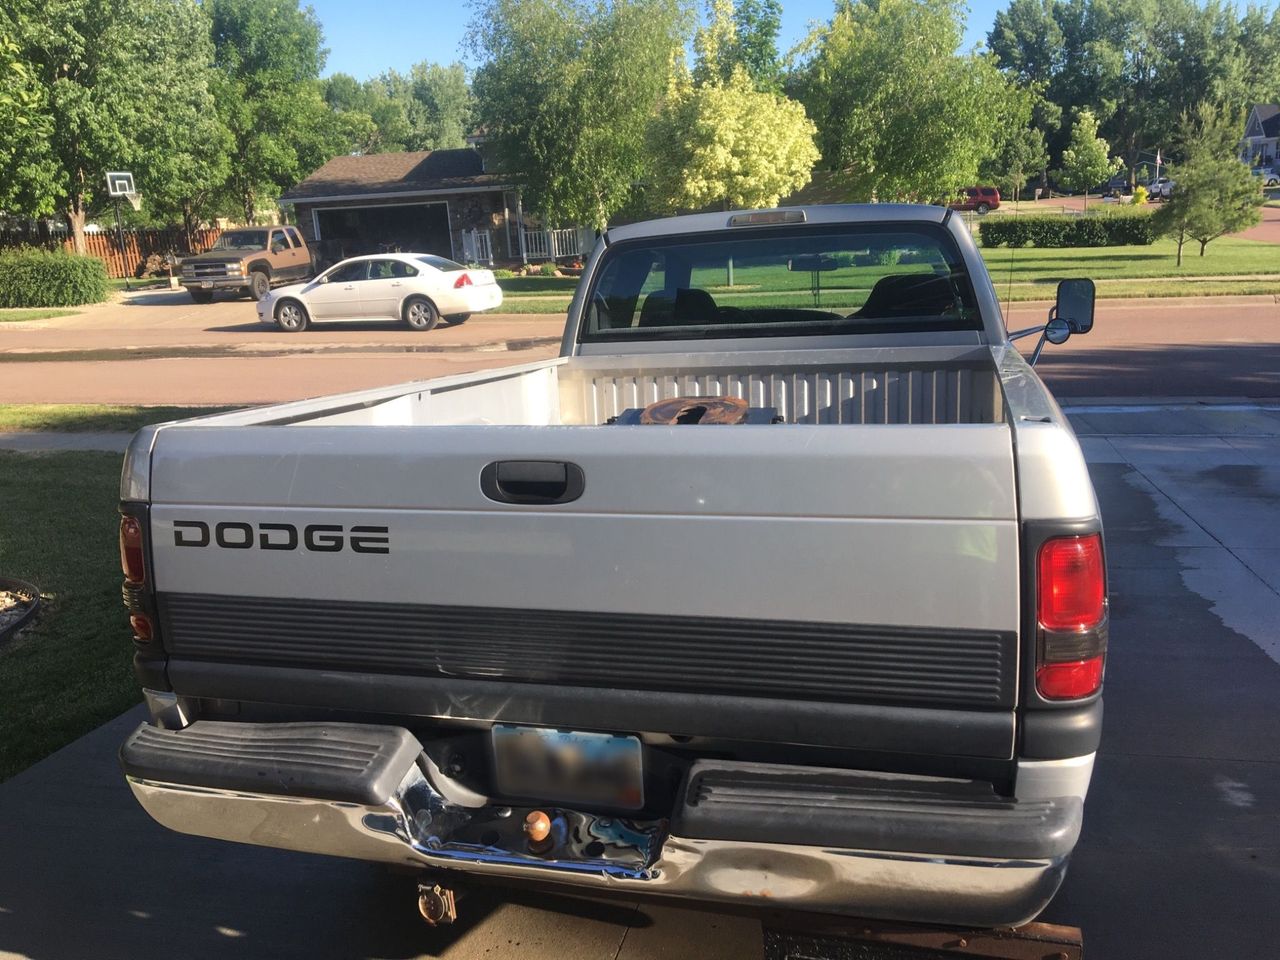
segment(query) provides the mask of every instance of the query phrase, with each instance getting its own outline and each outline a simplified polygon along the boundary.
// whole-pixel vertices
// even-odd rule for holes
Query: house
[[[1240,142],[1240,157],[1246,164],[1270,167],[1280,162],[1280,104],[1258,104],[1251,109],[1247,122],[1244,136]]]
[[[298,226],[324,265],[351,256],[395,250],[434,254],[469,263],[522,260],[518,193],[509,178],[486,171],[481,152],[472,148],[337,156],[281,196],[280,203],[293,205]]]

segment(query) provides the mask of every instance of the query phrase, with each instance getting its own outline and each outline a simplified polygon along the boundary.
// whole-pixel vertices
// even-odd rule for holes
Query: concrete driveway
[[[1080,845],[1065,886],[1042,919],[1082,926],[1090,957],[1116,960],[1274,956],[1280,930],[1274,899],[1280,876],[1280,540],[1280,407],[1181,405],[1069,407],[1087,452],[1105,519],[1113,607],[1105,734]],[[598,901],[531,891],[482,890],[463,902],[460,925],[431,932],[415,918],[411,883],[366,865],[172,835],[150,821],[133,802],[116,769],[114,750],[141,715],[134,710],[0,786],[0,956],[40,960],[214,958],[547,958],[557,960],[674,957],[748,959],[761,956],[759,915],[627,901]]]

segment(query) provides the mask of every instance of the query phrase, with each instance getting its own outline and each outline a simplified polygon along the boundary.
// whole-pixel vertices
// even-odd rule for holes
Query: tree
[[[50,0],[38,4],[16,0],[16,56],[37,95],[30,104],[27,128],[40,127],[43,136],[17,140],[8,193],[15,208],[29,216],[43,216],[60,209],[68,222],[76,251],[83,253],[85,217],[104,194],[107,170],[129,169],[143,193],[163,192],[179,171],[193,183],[211,172],[210,166],[184,169],[204,152],[212,157],[220,149],[216,133],[203,125],[203,118],[213,112],[208,65],[212,57],[207,20],[194,0]],[[214,138],[208,143],[192,142],[203,130]]]
[[[990,56],[957,54],[963,27],[963,6],[956,0],[839,0],[834,17],[805,41],[808,58],[795,82],[800,98],[817,126],[824,165],[843,172],[853,195],[863,199],[941,200],[974,182],[980,162],[993,154],[1003,102],[1011,89]]]
[[[1069,145],[1062,153],[1062,182],[1071,189],[1083,191],[1087,209],[1089,189],[1108,178],[1118,169],[1119,164],[1109,156],[1110,148],[1106,140],[1098,136],[1098,121],[1090,110],[1081,109],[1072,127]]]
[[[485,131],[501,165],[521,182],[527,204],[550,224],[583,223],[603,228],[613,214],[625,206],[649,171],[645,143],[647,125],[665,91],[671,65],[688,37],[689,16],[680,0],[480,0],[470,30],[472,47],[481,64],[474,78],[478,125]]]
[[[757,88],[776,93],[782,90],[782,69],[776,44],[781,22],[781,4],[775,0],[707,0],[708,22],[696,32],[694,41],[695,59],[693,79],[701,84],[712,80],[729,81],[737,68],[742,68]]]
[[[253,222],[260,201],[295,183],[341,149],[347,131],[338,123],[323,98],[318,78],[325,60],[321,28],[312,8],[299,9],[296,0],[205,0],[203,5],[211,19],[218,81],[214,87],[220,116],[233,137],[226,191],[248,222]]]
[[[423,61],[412,66],[410,72],[413,99],[420,108],[414,130],[413,149],[447,149],[464,147],[467,134],[471,132],[471,124],[474,105],[464,66],[458,62],[447,66]]]
[[[777,46],[777,37],[781,26],[782,4],[779,0],[737,0],[734,7],[735,43],[732,61],[743,68],[758,89],[776,93],[781,93],[783,70]]]
[[[1064,36],[1055,14],[1058,0],[1013,0],[1007,8],[996,13],[993,26],[987,37],[988,47],[997,58],[1001,66],[1009,71],[1023,84],[1047,84],[1061,69],[1064,52]]]
[[[31,67],[23,60],[18,31],[18,18],[30,12],[16,5],[14,9],[0,8],[0,129],[7,132],[0,140],[0,189],[0,211],[11,209],[18,195],[17,164],[31,152],[31,144],[40,142],[48,131],[49,117],[36,111],[41,99]]]
[[[1185,159],[1177,165],[1171,165],[1169,176],[1177,184],[1169,199],[1154,216],[1156,229],[1163,235],[1174,237],[1177,244],[1177,264],[1181,267],[1183,246],[1188,239],[1199,242],[1200,256],[1204,256],[1207,245],[1218,237],[1245,229],[1259,222],[1263,197],[1258,181],[1236,155],[1237,124],[1225,121],[1223,113],[1210,104],[1201,103],[1192,114],[1184,115],[1181,126],[1180,150]]]
[[[738,47],[733,7],[727,0],[717,0],[712,6],[712,21],[694,37],[701,80],[694,79],[682,60],[678,60],[665,99],[649,127],[649,148],[655,159],[651,203],[666,210],[697,209],[716,203],[728,207],[769,207],[808,182],[819,154],[814,143],[815,128],[800,104],[777,93],[759,90],[743,64],[734,62],[724,80],[724,59],[736,57]]]

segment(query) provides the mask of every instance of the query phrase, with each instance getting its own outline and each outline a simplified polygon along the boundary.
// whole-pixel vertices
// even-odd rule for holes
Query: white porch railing
[[[462,232],[463,258],[468,263],[482,263],[491,265],[493,260],[491,231],[474,229]]]
[[[524,257],[531,261],[558,259],[583,256],[589,253],[594,241],[594,233],[586,228],[568,228],[552,230],[537,230],[525,229],[523,233]]]

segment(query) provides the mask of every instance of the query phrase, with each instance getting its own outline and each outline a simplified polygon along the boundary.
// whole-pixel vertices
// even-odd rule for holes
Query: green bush
[[[0,253],[0,307],[52,307],[73,306],[104,301],[108,294],[108,281],[105,264],[98,258],[34,249],[20,249]]]
[[[499,268],[492,271],[495,280],[506,279],[510,279],[516,276],[515,272],[509,269]]]
[[[1149,245],[1157,238],[1147,212],[1108,212],[1081,216],[1059,215],[1006,216],[988,218],[979,224],[979,235],[985,247],[1011,246],[1016,247],[1028,246],[1046,248]]]
[[[555,277],[558,271],[557,264],[553,261],[543,262],[539,268],[539,274],[544,277]]]

